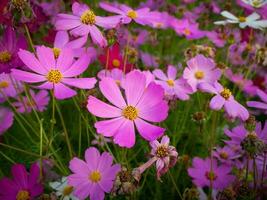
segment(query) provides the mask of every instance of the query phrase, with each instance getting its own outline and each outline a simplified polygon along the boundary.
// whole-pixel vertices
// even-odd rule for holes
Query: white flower
[[[51,182],[49,183],[50,187],[52,187],[55,191],[56,189],[56,196],[61,197],[59,196],[63,197],[62,200],[80,200],[72,194],[73,190],[73,187],[68,185],[67,183],[67,179],[66,177],[62,177],[61,181],[57,182]]]
[[[243,2],[252,6],[256,8],[260,8],[261,7],[267,3],[267,0],[242,0]]]
[[[222,14],[221,15],[228,19],[222,21],[218,21],[214,22],[214,24],[219,25],[224,25],[230,23],[235,24],[239,24],[240,29],[241,28],[244,28],[248,26],[249,27],[256,29],[262,29],[267,27],[267,20],[258,20],[260,19],[260,15],[256,13],[255,12],[250,15],[246,17],[237,17],[232,14],[231,13],[227,11],[224,11],[220,13]]]

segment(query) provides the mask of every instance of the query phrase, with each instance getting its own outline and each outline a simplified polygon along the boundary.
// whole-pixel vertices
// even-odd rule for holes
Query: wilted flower
[[[160,179],[160,177],[164,174],[172,167],[176,164],[178,156],[178,154],[175,147],[169,145],[170,141],[169,137],[167,136],[163,136],[160,143],[157,140],[150,142],[150,146],[152,147],[151,154],[151,156],[156,157],[156,162],[157,178]]]

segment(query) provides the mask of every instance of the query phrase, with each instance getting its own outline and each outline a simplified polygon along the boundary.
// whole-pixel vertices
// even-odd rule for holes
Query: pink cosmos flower
[[[183,78],[177,79],[177,69],[173,66],[169,65],[168,67],[167,76],[164,74],[162,70],[157,69],[153,71],[153,75],[160,80],[156,80],[155,82],[163,87],[167,96],[170,97],[174,96],[181,100],[187,100],[190,98],[189,95],[191,92],[192,94],[192,90],[185,80]]]
[[[15,102],[14,101],[13,106],[15,106],[18,112],[23,113],[30,113],[33,109],[37,111],[43,112],[46,108],[49,102],[49,93],[45,90],[40,90],[40,91],[36,93],[32,90],[30,90],[30,100],[26,95],[25,97],[17,98],[17,102]]]
[[[12,76],[12,74],[1,73],[0,76],[0,102],[6,101],[5,100],[6,98],[11,97],[16,97],[23,89],[22,84],[18,81],[15,80]]]
[[[119,86],[122,81],[124,77],[124,74],[122,70],[118,69],[114,68],[116,69],[108,70],[101,70],[97,75],[97,77],[101,80],[102,80],[107,77],[109,77],[115,80],[115,81]]]
[[[84,72],[87,68],[90,61],[90,57],[86,54],[82,55],[78,60],[74,61],[74,56],[71,50],[67,49],[63,49],[58,58],[59,59],[55,59],[52,49],[47,47],[42,46],[37,48],[37,59],[34,54],[24,50],[19,50],[19,56],[20,58],[28,68],[32,70],[32,72],[24,71],[16,69],[13,69],[12,73],[15,79],[25,82],[30,83],[43,83],[37,87],[43,89],[53,89],[55,97],[58,99],[64,99],[69,98],[76,95],[76,91],[75,91],[67,86],[75,87],[83,89],[89,89],[93,88],[96,82],[96,78],[71,78],[79,75]]]
[[[240,73],[241,74],[234,74],[231,69],[227,69],[225,72],[225,76],[231,81],[241,88],[241,90],[242,90],[248,94],[252,96],[254,96],[255,95],[258,88],[258,87],[253,84],[253,81],[245,79],[244,75]]]
[[[201,187],[206,187],[204,186],[210,187],[212,181],[212,183],[213,189],[217,189],[221,190],[227,187],[233,182],[235,178],[231,173],[231,167],[227,165],[218,165],[216,159],[213,159],[211,165],[211,161],[209,158],[203,159],[196,157],[193,160],[193,165],[192,167],[188,169],[188,174],[193,178],[193,182],[196,186]]]
[[[157,58],[151,54],[140,51],[139,54],[140,52],[140,58],[142,61],[145,67],[152,68],[157,68],[159,67],[159,63],[157,62]]]
[[[12,166],[11,172],[14,178],[10,179],[5,177],[0,180],[0,199],[5,200],[17,200],[26,199],[30,200],[37,199],[37,198],[43,191],[43,187],[40,183],[39,177],[40,173],[39,166],[38,168],[37,164],[32,164],[30,169],[30,173],[27,172],[24,165],[20,164],[16,164]]]
[[[82,48],[85,44],[87,40],[87,36],[83,36],[77,39],[70,41],[68,33],[65,31],[58,31],[56,34],[54,42],[53,50],[55,58],[58,58],[60,53],[64,48],[68,48],[72,50],[75,57],[80,57],[85,52],[85,48]],[[91,48],[93,49],[92,46]]]
[[[82,160],[76,157],[71,160],[69,166],[70,170],[74,173],[67,177],[69,185],[74,187],[74,191],[73,194],[81,200],[86,199],[89,195],[91,200],[104,200],[105,193],[109,193],[113,187],[113,183],[116,177],[116,175],[120,170],[121,168],[119,164],[112,165],[113,158],[109,153],[105,152],[100,155],[99,151],[93,147],[89,147],[85,152],[85,161]]]
[[[105,47],[107,45],[107,41],[106,40],[103,36],[101,32],[97,27],[98,26],[105,28],[113,28],[118,25],[119,21],[119,18],[111,16],[112,17],[104,17],[96,16],[92,10],[85,4],[80,4],[76,2],[72,4],[72,13],[74,14],[58,14],[58,18],[55,23],[55,26],[57,30],[70,30],[70,34],[74,35],[75,36],[87,36],[89,33],[91,37],[93,42],[101,46],[101,47]]]
[[[122,23],[125,24],[129,24],[132,20],[139,24],[144,25],[153,25],[154,22],[156,22],[160,21],[159,17],[157,12],[151,12],[149,8],[147,7],[142,8],[135,10],[131,8],[124,4],[117,4],[119,3],[113,4],[108,3],[102,2],[99,4],[101,8],[109,12],[115,13],[119,15],[120,16],[114,16],[121,20]]]
[[[192,88],[194,92],[195,91],[196,91],[199,84],[202,83],[208,83],[212,84],[217,81],[220,77],[221,73],[219,69],[215,68],[215,64],[213,60],[204,56],[200,54],[193,58],[188,61],[187,62],[187,69],[186,67],[183,73],[183,77]]]
[[[211,99],[210,104],[210,108],[214,110],[219,110],[223,107],[228,115],[233,118],[234,118],[238,117],[244,121],[248,119],[249,115],[249,113],[245,107],[244,107],[236,101],[232,95],[231,91],[228,89],[223,87],[220,83],[216,82],[214,84],[204,83],[199,84],[199,88],[203,91],[214,94],[216,95]]]
[[[256,92],[258,96],[261,100],[262,101],[249,101],[247,102],[247,106],[260,109],[264,111],[267,111],[267,93],[266,93],[263,91],[259,89],[257,89]]]
[[[10,109],[0,106],[0,135],[1,135],[12,126],[13,122],[14,115],[12,111]]]
[[[169,137],[167,136],[163,136],[160,143],[157,140],[150,142],[150,146],[152,147],[151,153],[151,157],[152,156],[157,158],[156,163],[157,175],[158,179],[164,174],[172,167],[176,164],[177,160],[178,154],[175,147],[169,145],[170,141]]]
[[[213,156],[218,159],[221,163],[226,164],[230,166],[232,166],[236,163],[238,158],[241,157],[241,154],[240,154],[232,149],[232,148],[226,145],[227,146],[222,147],[222,148],[220,147],[213,151]]]
[[[121,85],[125,91],[126,103],[118,86],[114,80],[110,78],[103,79],[99,84],[101,93],[114,105],[110,105],[103,102],[92,96],[89,96],[87,108],[95,116],[103,118],[112,118],[107,120],[96,122],[95,127],[98,133],[103,135],[106,137],[113,137],[115,143],[122,147],[126,147],[130,148],[134,146],[135,142],[135,126],[143,138],[149,141],[153,141],[162,135],[165,129],[151,124],[147,122],[160,122],[167,118],[168,110],[168,105],[163,99],[164,95],[164,91],[161,87],[152,82],[146,87],[146,76],[142,73],[136,70],[127,74]]]
[[[4,34],[0,41],[0,73],[4,72],[9,73],[12,68],[14,68],[21,67],[23,64],[18,57],[17,53],[20,48],[27,48],[27,44],[26,40],[23,35],[16,36],[16,32],[10,27],[6,27]]]
[[[179,20],[175,18],[171,23],[172,28],[175,30],[178,35],[180,35],[184,36],[188,39],[197,39],[201,38],[205,36],[205,32],[199,30],[198,25],[197,23],[193,23],[186,19]]]

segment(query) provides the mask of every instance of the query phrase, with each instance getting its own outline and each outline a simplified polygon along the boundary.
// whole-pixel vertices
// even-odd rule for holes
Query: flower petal
[[[125,147],[130,148],[134,146],[135,142],[135,130],[133,121],[128,120],[124,120],[124,122],[116,132],[114,136],[114,143],[118,144],[121,147]]]
[[[83,89],[91,89],[95,86],[96,80],[95,78],[64,78],[63,77],[62,82],[70,86],[72,86]]]
[[[139,118],[134,121],[138,131],[139,131],[140,135],[145,139],[149,141],[151,141],[155,140],[161,136],[162,136],[165,130],[165,129],[151,124]]]
[[[58,99],[64,99],[72,97],[76,95],[77,94],[76,91],[75,91],[61,83],[56,83],[58,84],[54,84],[54,94],[57,100]]]
[[[122,109],[126,106],[126,104],[124,100],[120,90],[118,86],[112,78],[106,77],[99,83],[99,87],[103,95],[114,105]]]
[[[12,69],[12,76],[17,80],[24,81],[22,82],[34,83],[46,81],[46,80],[45,76],[40,75],[24,71],[16,69]]]
[[[122,115],[121,112],[122,112],[120,108],[119,110],[118,108],[105,103],[92,96],[89,96],[88,101],[87,107],[88,111],[92,113],[94,115],[98,117],[107,118],[111,118],[118,117]]]

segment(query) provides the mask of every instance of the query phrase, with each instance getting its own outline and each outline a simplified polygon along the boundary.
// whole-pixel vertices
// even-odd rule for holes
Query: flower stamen
[[[96,21],[96,17],[93,11],[89,10],[85,11],[81,16],[80,19],[83,24],[90,25],[94,25]]]
[[[135,107],[131,106],[127,106],[127,107],[123,109],[122,114],[125,118],[133,121],[134,120],[138,117],[138,111]]]
[[[131,11],[128,11],[127,16],[131,18],[132,19],[138,18],[137,17],[137,12],[133,10],[129,10]]]
[[[30,193],[26,190],[21,190],[17,193],[16,198],[16,200],[30,200]]]
[[[201,79],[205,78],[204,77],[204,72],[202,71],[196,71],[195,74],[195,78],[200,80]]]
[[[220,94],[224,99],[228,100],[231,96],[232,94],[230,90],[226,88],[224,88],[220,93]]]
[[[96,183],[100,181],[101,180],[101,176],[100,172],[96,170],[97,171],[93,171],[89,176],[89,178],[92,182]]]
[[[6,63],[10,61],[12,56],[11,53],[5,50],[6,51],[1,51],[0,54],[0,62],[2,63]]]
[[[117,59],[113,59],[112,64],[113,66],[118,68],[120,65],[120,61]]]
[[[7,88],[9,85],[10,84],[6,81],[2,81],[1,83],[0,81],[0,89]]]
[[[170,79],[166,81],[169,86],[172,87],[176,84],[175,83],[172,79]]]
[[[162,158],[166,157],[167,155],[168,157],[168,149],[165,145],[161,145],[157,147],[156,152],[157,157]]]
[[[61,81],[62,77],[62,75],[60,71],[58,70],[50,70],[46,77],[49,82],[55,83],[59,83]]]

